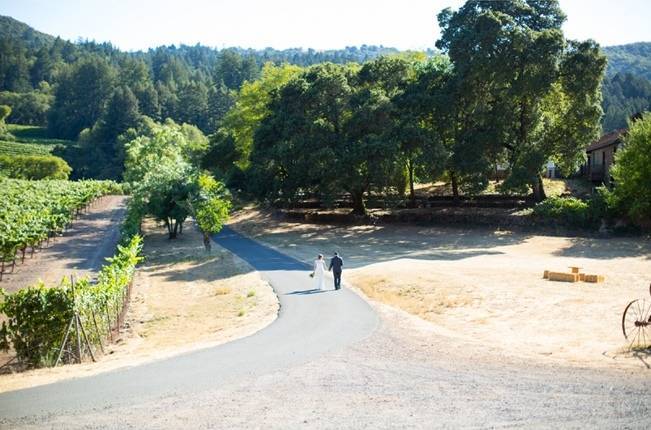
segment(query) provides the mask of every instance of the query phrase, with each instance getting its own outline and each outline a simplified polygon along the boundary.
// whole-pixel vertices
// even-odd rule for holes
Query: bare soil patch
[[[272,288],[242,260],[215,244],[210,255],[205,253],[201,236],[192,223],[187,223],[183,234],[176,240],[168,241],[165,229],[156,226],[152,220],[144,224],[145,239],[144,253],[146,260],[138,269],[124,331],[118,340],[107,348],[106,352],[97,363],[87,363],[56,368],[39,369],[17,374],[0,376],[0,392],[49,383],[65,378],[85,376],[121,367],[133,365],[223,343],[252,334],[271,323],[277,317],[278,303]]]
[[[578,366],[650,368],[650,354],[630,353],[621,331],[621,315],[628,301],[647,295],[651,276],[651,242],[640,238],[578,238],[549,236],[485,229],[438,228],[399,225],[365,226],[342,226],[285,222],[273,219],[268,213],[249,209],[240,212],[233,220],[233,227],[304,261],[311,261],[319,252],[327,255],[336,250],[342,254],[346,263],[344,279],[358,288],[368,297],[410,313],[436,326],[437,332],[466,342],[469,347],[480,344],[500,348],[505,354],[523,358]],[[544,270],[569,271],[569,266],[580,266],[584,272],[605,275],[606,281],[600,284],[551,282],[541,278]]]

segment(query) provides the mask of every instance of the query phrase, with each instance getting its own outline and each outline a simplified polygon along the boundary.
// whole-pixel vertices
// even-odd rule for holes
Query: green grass
[[[72,141],[61,139],[53,139],[48,137],[46,128],[42,127],[26,125],[7,124],[8,131],[15,137],[17,142],[41,145],[67,145]]]
[[[15,141],[4,140],[0,140],[0,155],[50,155],[57,145],[67,146],[74,143],[72,141],[57,139],[52,139],[47,136],[47,130],[43,127],[12,124],[7,124],[8,131],[15,137]]]
[[[54,149],[55,145],[44,145],[16,142],[4,141],[0,141],[0,155],[49,155]]]

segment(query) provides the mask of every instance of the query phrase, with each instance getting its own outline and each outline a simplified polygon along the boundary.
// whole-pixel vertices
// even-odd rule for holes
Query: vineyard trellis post
[[[81,329],[82,334],[85,342],[88,347],[88,350],[92,360],[94,362],[96,361],[92,348],[91,344],[81,321],[79,314],[77,312],[76,316],[78,323],[78,324]]]
[[[81,363],[83,358],[83,352],[82,335],[83,337],[83,341],[90,354],[92,361],[96,361],[94,354],[92,350],[92,346],[84,328],[79,314],[77,308],[74,274],[70,276],[72,295],[73,293],[73,315],[68,326],[55,363],[55,367],[59,364],[68,343],[73,324],[75,325],[76,347],[76,356],[78,363]]]
[[[98,325],[94,309],[91,309],[91,314],[93,321],[95,329],[96,330],[100,348],[100,349],[103,355],[104,351],[102,337],[101,332]]]
[[[56,367],[59,363],[62,357],[65,347],[66,344],[68,340],[71,328],[73,323],[72,317],[66,329],[65,333],[57,359],[54,366]]]

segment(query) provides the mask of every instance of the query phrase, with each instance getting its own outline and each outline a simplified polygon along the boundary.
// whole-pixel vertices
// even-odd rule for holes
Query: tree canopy
[[[487,141],[483,149],[485,169],[475,165],[474,171],[488,171],[486,163],[494,162],[504,153],[509,166],[509,175],[504,185],[504,189],[521,190],[531,187],[536,200],[542,200],[545,196],[540,173],[544,162],[553,158],[562,159],[566,165],[578,163],[579,157],[587,142],[599,136],[600,84],[607,62],[594,41],[577,42],[564,40],[561,26],[566,19],[557,1],[515,0],[508,2],[467,2],[457,11],[446,9],[438,15],[443,34],[436,46],[448,54],[454,67],[454,87],[459,124],[457,145],[477,148],[483,144],[476,139]],[[565,115],[555,122],[551,117],[558,106],[563,106],[563,100],[567,101]],[[554,134],[563,137],[560,141],[553,139]],[[545,106],[553,112],[545,112]]]
[[[611,174],[614,178],[615,186],[610,196],[612,205],[622,211],[627,216],[635,221],[644,222],[648,228],[651,217],[651,113],[645,113],[641,119],[631,122],[630,127],[624,138],[623,148],[617,152],[614,165],[611,170]]]
[[[204,135],[196,128],[185,125],[179,126],[170,120],[163,124],[158,124],[150,121],[143,125],[140,130],[130,131],[135,137],[126,143],[125,178],[132,188],[133,199],[130,209],[142,216],[149,215],[164,223],[168,230],[170,239],[176,238],[178,233],[182,232],[183,224],[189,216],[194,216],[199,226],[205,234],[219,231],[227,218],[230,205],[228,194],[223,185],[205,173],[200,172],[195,163],[208,143]]]

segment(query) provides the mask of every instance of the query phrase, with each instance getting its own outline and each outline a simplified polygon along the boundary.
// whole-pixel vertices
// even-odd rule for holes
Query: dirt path
[[[127,197],[123,196],[112,195],[103,197],[96,201],[88,212],[79,217],[63,235],[50,242],[50,246],[34,254],[33,258],[26,256],[24,264],[17,263],[14,273],[8,273],[4,275],[0,286],[10,292],[35,284],[40,279],[48,285],[55,285],[64,277],[73,274],[77,276],[92,276],[102,265],[106,257],[114,255],[119,238],[119,229],[126,210],[126,203]]]

